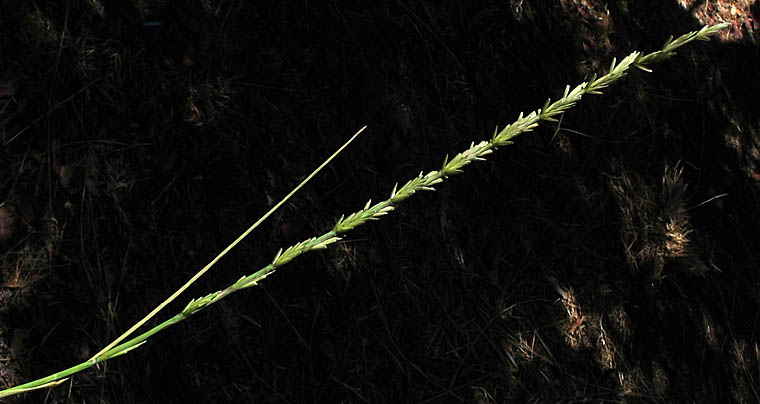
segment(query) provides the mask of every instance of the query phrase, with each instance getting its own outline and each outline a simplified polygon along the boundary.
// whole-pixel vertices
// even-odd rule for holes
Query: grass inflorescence
[[[470,147],[450,158],[446,157],[439,169],[420,174],[400,186],[394,186],[387,199],[374,203],[368,201],[363,208],[346,216],[342,216],[332,228],[323,234],[297,243],[279,251],[268,265],[251,274],[241,278],[227,287],[191,301],[177,314],[145,332],[122,343],[118,339],[88,361],[43,378],[0,391],[0,398],[22,393],[32,390],[56,386],[72,375],[112,358],[122,355],[141,346],[153,335],[196,314],[233,293],[255,286],[265,278],[294,259],[310,251],[323,249],[341,240],[344,234],[372,220],[376,220],[394,210],[399,204],[419,191],[431,191],[449,177],[463,172],[464,168],[475,161],[483,160],[499,148],[513,144],[516,137],[532,130],[542,121],[555,121],[578,102],[587,94],[601,94],[601,91],[626,75],[634,67],[649,72],[652,65],[663,61],[673,56],[678,48],[694,40],[705,41],[728,24],[718,24],[685,34],[675,39],[669,38],[660,50],[646,54],[633,52],[618,62],[614,59],[607,74],[592,77],[574,87],[567,86],[562,97],[554,102],[547,100],[543,107],[526,114],[521,113],[516,121],[495,132],[490,139],[471,143]]]

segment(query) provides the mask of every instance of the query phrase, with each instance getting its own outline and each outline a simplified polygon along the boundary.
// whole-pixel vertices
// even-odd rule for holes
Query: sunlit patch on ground
[[[558,300],[567,316],[565,321],[560,322],[560,330],[568,346],[577,351],[584,351],[589,350],[594,352],[594,356],[600,367],[605,370],[615,369],[617,365],[617,350],[615,343],[605,327],[605,322],[602,316],[594,312],[584,312],[579,303],[572,287],[561,286],[556,280],[552,280],[555,289],[560,296]],[[624,324],[614,324],[614,328],[627,328]],[[622,317],[622,313],[617,316]]]
[[[760,348],[755,340],[751,345],[743,339],[739,338],[732,341],[730,350],[732,355],[732,369],[735,377],[734,396],[737,402],[751,402],[747,400],[752,398],[756,399],[760,398],[760,388],[757,370],[760,365]]]
[[[616,348],[614,343],[603,326],[603,320],[599,318],[599,332],[596,343],[597,360],[602,369],[611,370],[616,368]]]
[[[716,353],[720,349],[718,336],[719,336],[716,324],[711,315],[708,311],[701,307],[702,312],[703,326],[704,339],[708,346]]]
[[[632,334],[631,323],[629,316],[625,309],[622,305],[618,305],[610,310],[608,317],[615,332],[623,338],[625,343],[626,339],[631,337]]]
[[[719,107],[729,120],[730,124],[722,133],[726,146],[735,152],[735,158],[741,162],[742,166],[742,170],[750,180],[756,183],[760,183],[760,121],[753,122],[745,117],[741,116],[739,112],[730,110],[724,105]],[[739,124],[746,120],[748,124]]]
[[[562,0],[561,4],[566,12],[576,23],[577,29],[584,33],[582,42],[580,46],[583,51],[584,57],[579,63],[578,70],[583,74],[599,71],[603,64],[607,63],[606,58],[616,49],[611,39],[615,31],[615,24],[606,2],[595,0]]]
[[[760,28],[760,21],[758,21],[757,5],[755,1],[749,0],[678,0],[679,5],[688,11],[704,25],[713,25],[719,23],[728,22],[732,25],[731,29],[720,33],[720,38],[724,40],[740,40],[746,37],[756,42],[758,39],[757,32]]]
[[[591,347],[591,342],[589,332],[589,318],[583,312],[575,296],[575,293],[572,287],[564,287],[555,282],[554,286],[560,296],[559,301],[565,310],[567,316],[567,320],[562,326],[563,334],[569,346],[577,350]]]

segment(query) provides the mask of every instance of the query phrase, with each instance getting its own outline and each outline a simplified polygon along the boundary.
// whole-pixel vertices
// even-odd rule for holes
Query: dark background
[[[358,229],[329,249],[296,259],[257,287],[237,294],[149,340],[143,347],[48,391],[34,392],[7,402],[87,403],[248,402],[275,403],[760,402],[759,292],[760,152],[758,5],[745,1],[534,0],[429,2],[383,1],[364,7],[355,2],[139,1],[0,1],[0,385],[9,387],[83,362],[167,297],[364,124],[369,129],[318,177],[166,311],[158,322],[181,310],[190,298],[221,288],[269,263],[278,249],[329,230],[340,216],[387,196],[394,184],[440,166],[442,160],[542,104],[634,50],[653,52],[669,37],[723,21],[733,24],[716,41],[690,44],[649,73],[635,71],[599,96],[588,96],[556,124],[548,123],[440,185],[436,193],[417,194],[384,219]]]

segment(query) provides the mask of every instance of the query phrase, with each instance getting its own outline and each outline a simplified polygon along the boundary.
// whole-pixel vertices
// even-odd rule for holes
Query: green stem
[[[43,378],[0,391],[0,398],[22,393],[42,388],[55,386],[67,380],[70,375],[78,373],[99,363],[120,355],[124,354],[131,350],[140,346],[151,336],[187,318],[184,314],[180,313],[132,339],[127,341],[108,350],[94,362],[89,360]]]
[[[361,133],[366,129],[366,125],[358,131],[345,143],[329,157],[317,168],[266,213],[223,250],[210,262],[200,270],[183,285],[170,296],[153,309],[150,313],[141,319],[125,332],[93,356],[90,360],[93,363],[97,363],[98,359],[111,349],[138,329],[174,300],[210,269],[230,251],[235,247],[275,211],[277,210],[296,193],[339,154]]]
[[[646,55],[634,51],[618,64],[614,59],[608,73],[600,77],[593,76],[588,82],[583,82],[571,90],[567,87],[563,97],[552,104],[548,99],[544,107],[525,116],[521,113],[517,120],[500,131],[496,131],[490,140],[471,145],[467,150],[456,155],[451,159],[446,158],[441,169],[418,175],[400,188],[394,187],[389,198],[373,205],[370,200],[363,209],[341,218],[333,229],[317,237],[305,240],[279,252],[271,263],[252,274],[241,278],[226,288],[192,301],[177,315],[130,340],[107,350],[93,359],[65,370],[31,382],[0,391],[0,398],[41,388],[52,387],[65,381],[67,377],[106,360],[125,353],[140,346],[151,336],[187,318],[229,295],[243,289],[257,285],[262,280],[293,259],[312,250],[325,248],[340,239],[340,235],[371,220],[376,220],[393,210],[397,204],[420,190],[434,190],[433,186],[441,182],[450,175],[461,173],[464,167],[474,161],[482,159],[499,147],[510,145],[515,137],[536,127],[539,121],[555,121],[555,117],[565,112],[572,107],[586,94],[601,94],[601,90],[624,76],[632,66],[647,71],[649,65],[661,62],[675,55],[674,50],[694,40],[708,41],[710,36],[729,25],[720,24],[711,27],[705,26],[701,30],[685,34],[675,40],[668,39],[662,49]]]

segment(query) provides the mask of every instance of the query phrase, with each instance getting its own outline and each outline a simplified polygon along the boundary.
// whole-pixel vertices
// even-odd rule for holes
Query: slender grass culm
[[[633,52],[617,63],[614,58],[608,73],[598,77],[595,75],[573,88],[566,86],[563,97],[553,102],[547,100],[543,107],[526,115],[521,113],[516,121],[500,130],[496,130],[490,139],[476,143],[472,143],[468,149],[444,160],[440,169],[420,174],[400,187],[395,186],[387,199],[373,205],[370,199],[361,210],[340,218],[333,228],[322,235],[305,240],[278,252],[271,263],[252,274],[241,278],[227,287],[191,301],[182,311],[147,331],[124,342],[118,343],[159,310],[154,310],[150,315],[96,355],[90,360],[40,379],[0,391],[0,398],[38,389],[56,386],[72,375],[107,360],[127,353],[145,343],[149,337],[188,318],[233,293],[253,286],[293,259],[309,251],[323,249],[341,239],[342,235],[356,227],[389,213],[401,202],[420,190],[431,190],[449,176],[461,173],[464,167],[477,160],[481,160],[498,148],[512,144],[516,137],[535,128],[542,121],[552,121],[572,107],[586,94],[601,94],[601,90],[625,76],[632,66],[649,73],[649,67],[672,57],[678,48],[694,40],[708,41],[710,36],[729,25],[719,24],[685,34],[675,39],[669,38],[660,50],[647,54]],[[169,298],[176,297],[183,288]]]

